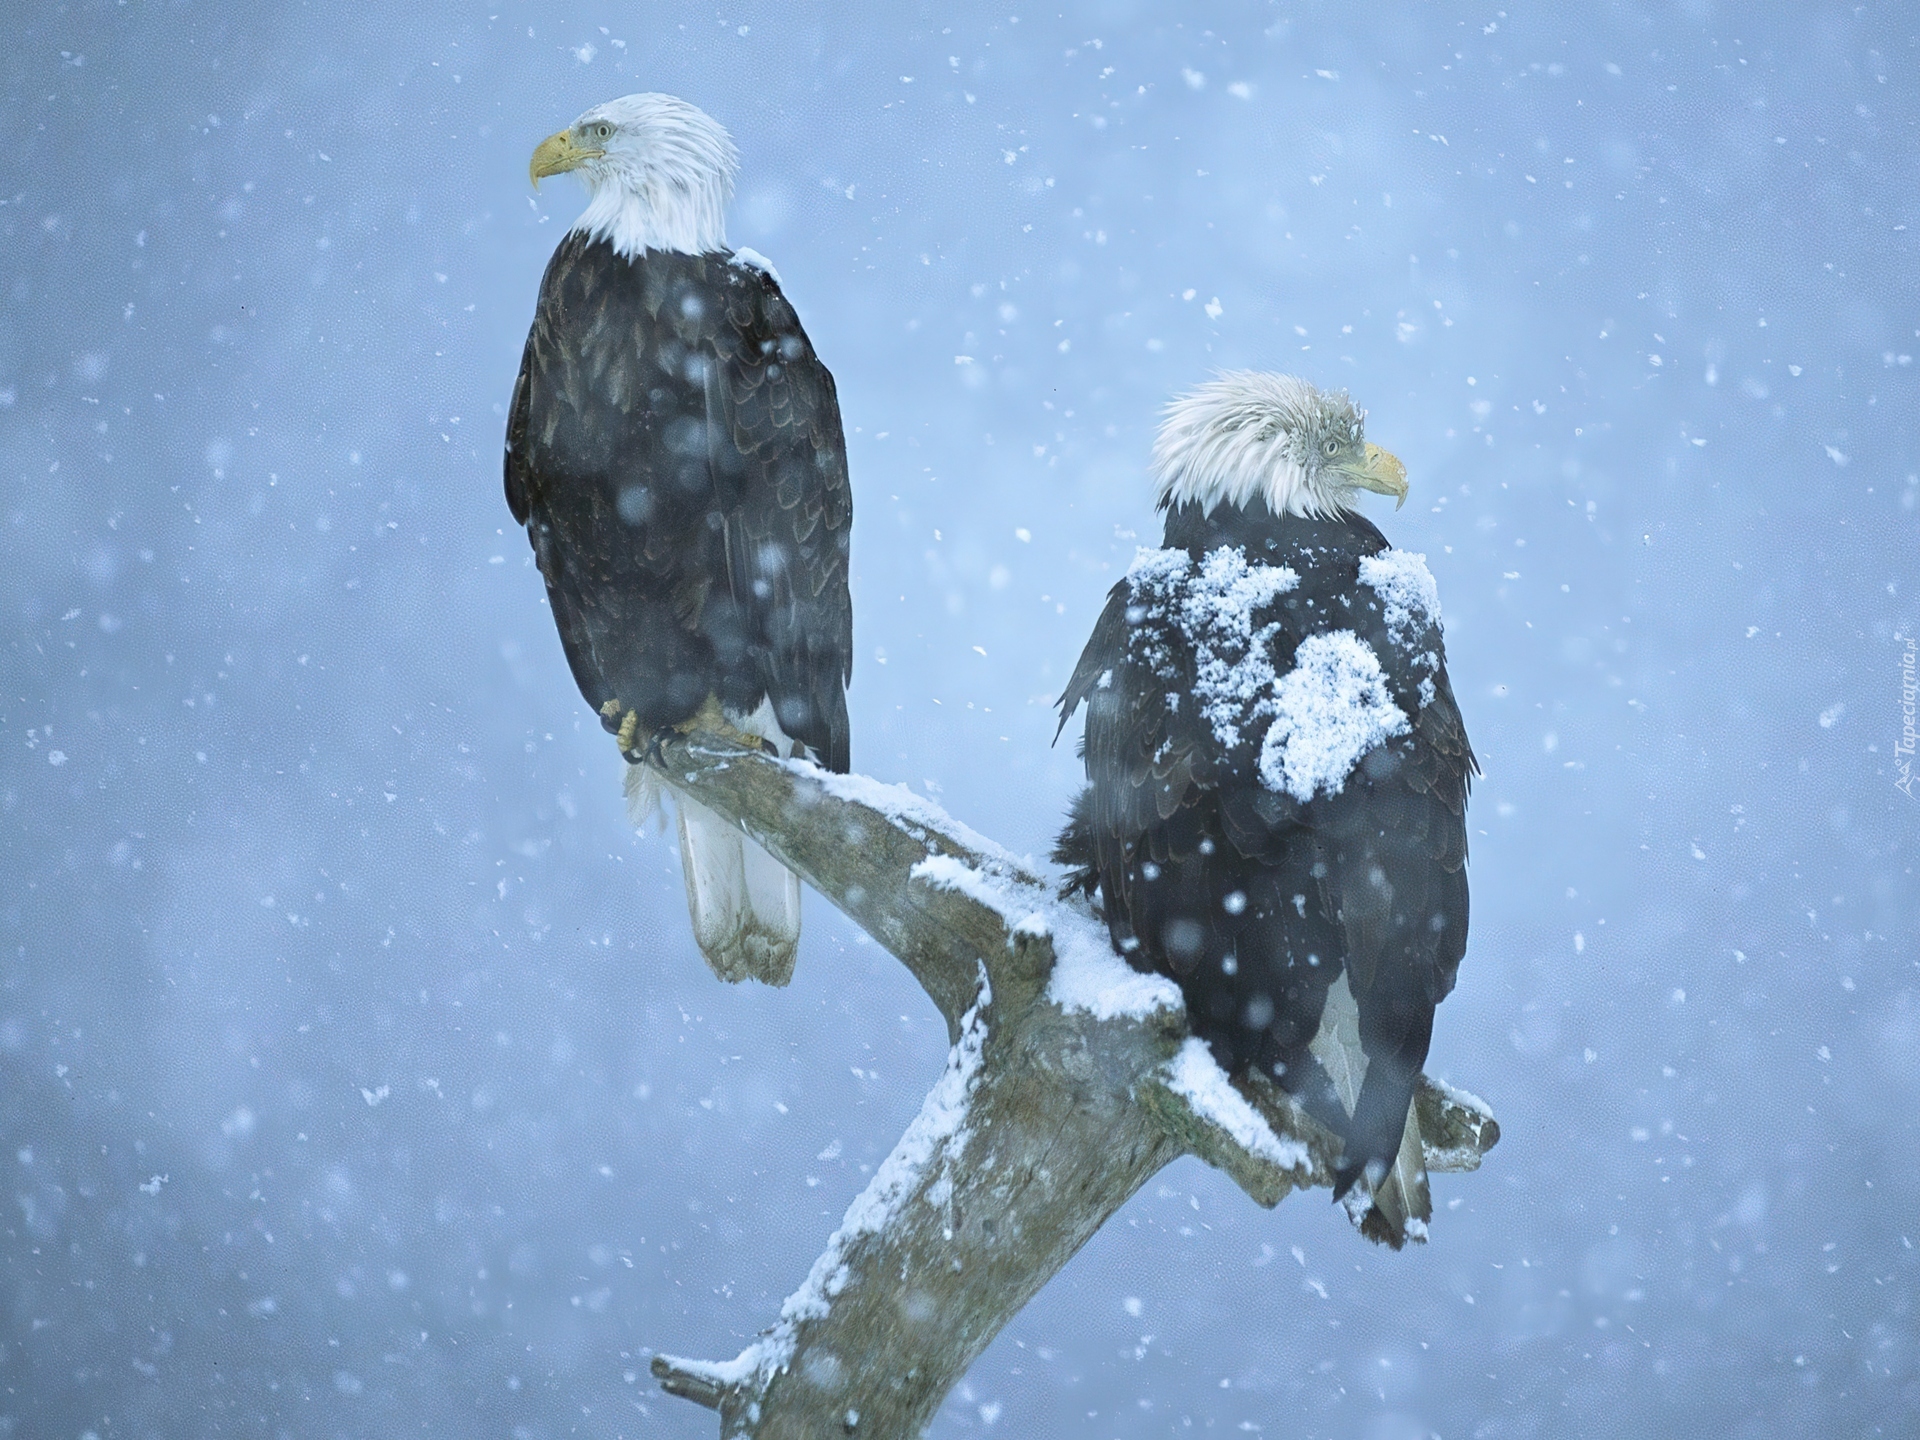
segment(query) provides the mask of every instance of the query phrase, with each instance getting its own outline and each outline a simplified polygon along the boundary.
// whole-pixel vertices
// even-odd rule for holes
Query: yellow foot
[[[617,744],[623,755],[631,755],[633,751],[633,743],[637,732],[638,720],[637,711],[627,710],[621,720],[617,735]]]
[[[758,736],[741,730],[727,717],[717,698],[710,694],[700,710],[686,720],[672,727],[678,733],[685,735],[701,732],[713,734],[745,748],[760,750],[777,755],[777,750],[770,742]]]
[[[683,735],[702,731],[717,734],[729,739],[735,738],[738,733],[735,728],[726,718],[723,710],[716,697],[709,695],[700,709],[687,719],[671,727]]]

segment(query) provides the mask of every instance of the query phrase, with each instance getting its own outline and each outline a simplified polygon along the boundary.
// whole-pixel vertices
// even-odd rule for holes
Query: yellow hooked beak
[[[544,139],[533,153],[529,166],[530,179],[536,189],[540,179],[575,170],[587,162],[601,157],[605,153],[602,149],[584,147],[578,144],[571,130],[563,130]]]
[[[1404,465],[1395,455],[1371,443],[1366,443],[1363,464],[1348,469],[1347,473],[1356,485],[1370,491],[1395,497],[1397,509],[1403,506],[1409,489]]]

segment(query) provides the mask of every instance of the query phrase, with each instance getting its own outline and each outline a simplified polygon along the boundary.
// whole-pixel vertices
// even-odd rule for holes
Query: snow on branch
[[[1188,1153],[1220,1168],[1264,1207],[1295,1189],[1328,1184],[1339,1143],[1268,1081],[1231,1082],[1188,1030],[1177,986],[1134,971],[1113,954],[1104,924],[1081,901],[1060,899],[1043,875],[907,789],[774,758],[704,733],[668,741],[656,763],[663,782],[738,825],[906,963],[948,1022],[952,1051],[926,1102],[773,1324],[732,1361],[698,1361],[657,1354],[651,1368],[666,1390],[720,1411],[722,1437],[911,1436],[920,1433],[972,1361],[1051,1276],[1160,1168]],[[1491,1112],[1468,1093],[1424,1081],[1417,1096],[1429,1170],[1472,1170],[1499,1137]]]
[[[947,1065],[911,1125],[865,1189],[851,1205],[800,1289],[784,1302],[779,1320],[732,1361],[708,1362],[662,1355],[658,1364],[700,1384],[703,1393],[765,1388],[794,1358],[800,1323],[824,1317],[851,1277],[846,1257],[859,1240],[882,1231],[925,1180],[925,1202],[938,1208],[951,1198],[950,1168],[958,1162],[970,1137],[969,1108],[979,1073],[986,1030],[982,1010],[992,1000],[983,965],[979,1002],[962,1018],[960,1039],[951,1049]]]

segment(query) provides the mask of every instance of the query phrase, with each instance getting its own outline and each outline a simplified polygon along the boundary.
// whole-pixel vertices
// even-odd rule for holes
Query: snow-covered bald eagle
[[[1166,512],[1164,548],[1142,551],[1109,600],[1061,699],[1062,723],[1088,705],[1083,751],[1088,779],[1056,856],[1099,901],[1116,947],[1134,966],[1170,976],[1183,988],[1192,1028],[1230,1073],[1256,1068],[1275,1079],[1345,1143],[1336,1189],[1368,1237],[1394,1245],[1423,1236],[1431,1210],[1412,1090],[1427,1055],[1436,1005],[1453,986],[1468,927],[1466,800],[1476,765],[1447,679],[1436,590],[1422,556],[1389,548],[1380,531],[1352,508],[1361,490],[1406,497],[1402,463],[1364,439],[1364,416],[1349,399],[1290,376],[1243,372],[1223,375],[1171,404],[1152,453],[1159,507]]]
[[[586,181],[590,202],[548,264],[512,400],[506,440],[505,491],[514,517],[527,527],[575,681],[632,763],[654,736],[673,727],[735,730],[843,773],[850,763],[845,688],[852,667],[848,556],[851,504],[837,391],[767,262],[723,241],[737,154],[724,128],[694,106],[665,94],[636,94],[595,107],[538,146],[529,165],[532,180],[574,171]],[[696,940],[718,975],[786,983],[800,931],[800,882],[759,847],[702,806],[683,802],[679,818],[682,862]],[[625,787],[636,824],[654,808],[657,792],[644,765],[630,763]]]

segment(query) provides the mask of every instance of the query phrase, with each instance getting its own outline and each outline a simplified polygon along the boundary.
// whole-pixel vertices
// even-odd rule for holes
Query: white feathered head
[[[1330,518],[1351,510],[1360,489],[1394,496],[1403,505],[1407,490],[1404,467],[1394,455],[1364,440],[1364,414],[1344,391],[1323,391],[1297,376],[1239,370],[1222,374],[1169,403],[1151,454],[1157,501],[1162,508],[1193,502],[1209,513],[1223,502],[1241,508],[1258,497],[1275,513]]]
[[[700,254],[724,248],[724,212],[731,197],[738,156],[725,128],[698,108],[670,94],[640,93],[612,100],[587,110],[571,126],[542,141],[529,161],[531,181],[566,172],[579,173],[589,189],[589,205],[573,228],[609,242],[617,252],[630,258],[654,249]]]

